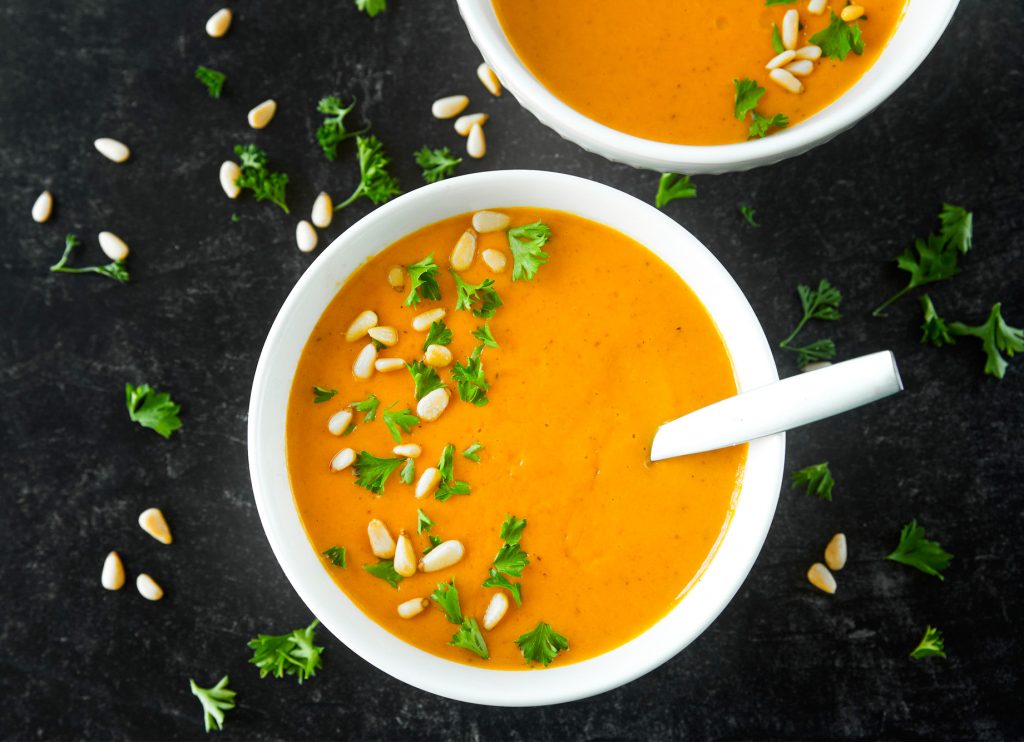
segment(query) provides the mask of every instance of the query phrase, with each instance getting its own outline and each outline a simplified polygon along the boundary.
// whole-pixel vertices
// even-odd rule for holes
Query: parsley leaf
[[[454,156],[448,147],[433,150],[425,146],[415,153],[415,158],[422,171],[424,181],[429,184],[442,180],[454,174],[454,168],[462,162],[462,158]]]
[[[500,538],[507,543],[512,544],[518,544],[521,539],[523,531],[527,524],[527,519],[519,519],[510,513],[503,522],[500,531]]]
[[[387,480],[394,471],[405,462],[405,458],[378,458],[362,450],[357,456],[353,466],[356,476],[356,483],[376,494],[382,494]]]
[[[811,363],[832,360],[836,354],[836,348],[834,342],[830,339],[825,338],[814,341],[805,346],[794,348],[786,348],[789,350],[797,353],[797,363],[798,367],[803,368]]]
[[[509,590],[517,606],[521,606],[521,584],[513,582],[492,567],[489,571],[489,577],[483,583],[483,587],[503,588]]]
[[[405,365],[415,381],[415,396],[417,400],[422,399],[423,396],[436,389],[445,387],[435,369],[427,365],[422,361],[414,361]]]
[[[469,495],[471,491],[470,485],[466,482],[454,479],[454,445],[449,443],[444,448],[437,467],[441,477],[441,482],[434,494],[436,500],[444,502],[454,495]]]
[[[765,88],[761,87],[757,82],[749,78],[744,78],[741,80],[733,80],[735,89],[734,98],[734,115],[739,120],[743,120],[747,113],[755,109],[759,100],[766,91]]]
[[[921,659],[934,656],[946,658],[944,650],[944,640],[941,631],[928,625],[922,638],[917,646],[910,654],[910,657],[914,659]]]
[[[489,323],[485,322],[483,326],[478,327],[471,333],[473,337],[477,339],[485,346],[493,348],[498,348],[499,346],[497,342],[494,338],[489,327]]]
[[[465,496],[471,494],[471,487],[467,482],[460,480],[455,480],[451,481],[442,481],[435,492],[434,496],[437,501],[444,502],[456,495]]]
[[[554,630],[546,623],[540,621],[535,628],[517,638],[515,642],[522,652],[527,662],[540,662],[546,667],[555,659],[558,653],[569,649],[568,639]]]
[[[437,320],[432,323],[428,331],[427,336],[421,349],[425,352],[429,346],[433,344],[447,346],[453,341],[453,333],[442,320]]]
[[[423,299],[439,300],[441,298],[440,291],[436,278],[439,269],[431,254],[423,259],[406,267],[410,280],[410,291],[405,300],[404,306],[415,306]]]
[[[936,347],[955,344],[947,324],[937,313],[930,297],[926,293],[920,297],[924,316],[921,341],[923,343],[929,342]]]
[[[405,484],[412,484],[415,478],[415,460],[409,457],[400,473],[400,480]]]
[[[236,181],[238,188],[251,190],[257,201],[269,200],[279,206],[286,213],[290,213],[286,203],[286,187],[289,180],[287,174],[274,172],[267,169],[267,154],[255,145],[251,144],[245,146],[239,145],[234,146],[234,152],[240,159],[241,174]]]
[[[206,732],[223,729],[224,711],[234,709],[236,692],[228,688],[229,677],[225,675],[216,685],[210,688],[203,688],[197,685],[193,679],[189,681],[192,694],[198,698],[202,705],[204,714],[204,723]]]
[[[812,362],[828,360],[834,357],[836,353],[834,342],[829,339],[820,339],[800,348],[789,345],[810,319],[837,321],[841,316],[838,310],[842,297],[840,291],[831,285],[826,279],[822,279],[816,290],[802,284],[798,285],[797,290],[803,312],[803,316],[789,336],[779,343],[779,348],[798,353],[798,364],[802,367]]]
[[[349,407],[357,411],[364,413],[363,422],[368,423],[374,420],[381,401],[371,392],[368,397],[364,400],[357,402],[350,403]]]
[[[316,138],[322,149],[327,160],[336,161],[338,146],[344,141],[366,131],[348,131],[344,123],[344,119],[356,105],[356,100],[346,107],[337,96],[326,96],[318,102],[317,111],[325,115],[324,123],[316,130]]]
[[[125,386],[126,404],[130,419],[144,427],[153,430],[166,439],[170,438],[172,433],[181,427],[181,422],[178,416],[181,407],[173,402],[168,393],[160,393],[145,383],[134,388],[130,383]]]
[[[830,9],[830,22],[828,26],[812,36],[809,40],[810,44],[820,46],[825,57],[836,58],[843,62],[850,51],[858,55],[863,54],[864,44],[859,26],[854,22],[847,24]]]
[[[939,216],[941,225],[939,233],[946,244],[955,248],[962,254],[966,254],[972,247],[973,231],[973,217],[972,213],[958,206],[944,203]]]
[[[314,404],[320,404],[331,400],[339,391],[335,389],[328,389],[315,385],[312,387],[314,396]]]
[[[443,481],[451,482],[454,477],[454,452],[455,448],[453,444],[449,443],[444,447],[437,467]]]
[[[796,2],[796,0],[766,0],[765,5],[768,6],[780,5],[789,4]]]
[[[742,204],[738,207],[740,212],[749,225],[756,228],[760,227],[760,225],[755,219],[756,210],[746,204]]]
[[[948,323],[948,329],[952,334],[960,336],[972,336],[980,339],[987,357],[984,372],[1002,380],[1009,365],[1000,352],[1005,352],[1007,356],[1012,357],[1017,353],[1024,352],[1024,329],[1010,326],[1004,320],[1001,313],[1001,303],[994,303],[988,318],[982,325],[969,326],[959,322]]]
[[[885,558],[914,567],[927,574],[932,575],[944,580],[941,571],[947,568],[953,556],[941,548],[938,542],[928,540],[924,538],[924,528],[917,525],[916,518],[902,528],[898,547]]]
[[[321,553],[335,566],[338,566],[342,568],[347,568],[347,551],[345,547],[337,546],[333,546]]]
[[[499,295],[493,288],[495,281],[489,278],[478,285],[471,284],[463,279],[454,271],[449,271],[455,281],[457,293],[456,310],[471,311],[474,316],[487,319],[493,317],[497,310],[503,303]],[[473,306],[477,301],[481,302],[479,309]]]
[[[466,649],[473,652],[484,659],[489,659],[489,652],[476,620],[475,618],[464,619],[459,629],[453,636],[449,644],[453,646]]]
[[[464,366],[456,360],[452,372],[452,378],[456,383],[459,395],[462,400],[478,406],[482,406],[488,404],[487,392],[490,386],[485,377],[482,361],[480,357],[483,349],[483,345],[477,345]]]
[[[789,123],[788,117],[782,114],[777,114],[771,117],[767,117],[754,110],[752,121],[748,130],[748,138],[763,138],[768,134],[769,128],[774,127],[778,129],[783,129],[788,127]]]
[[[457,624],[462,624],[464,620],[461,609],[458,592],[455,584],[454,577],[447,583],[439,583],[436,589],[429,597],[435,602],[444,614],[446,618],[450,623]]]
[[[215,99],[219,99],[221,95],[226,76],[222,73],[216,70],[200,65],[195,72],[195,78],[201,82],[207,89],[209,96]]]
[[[322,665],[321,654],[325,648],[314,644],[314,632],[320,621],[315,619],[308,627],[280,635],[271,635],[259,634],[247,644],[255,652],[249,662],[259,667],[261,679],[269,674],[276,678],[281,678],[285,675],[294,675],[300,685],[306,680],[314,676]]]
[[[771,44],[775,53],[779,54],[786,50],[785,49],[778,26],[773,21],[772,28]]]
[[[497,571],[510,576],[521,577],[522,571],[529,563],[528,554],[522,550],[518,543],[504,543],[494,558],[494,567]]]
[[[363,569],[372,575],[387,582],[393,588],[398,589],[398,585],[404,578],[394,568],[394,561],[390,560],[382,560],[375,564],[363,565]]]
[[[474,442],[462,452],[462,456],[479,464],[480,458],[478,452],[484,449],[484,446],[478,442]]]
[[[796,489],[803,485],[806,489],[805,494],[817,496],[821,500],[832,502],[832,491],[835,481],[830,471],[828,462],[823,462],[818,464],[812,465],[793,473],[791,489]]]
[[[539,221],[507,230],[507,238],[513,260],[512,280],[532,280],[540,266],[548,262],[549,255],[542,250],[551,236],[550,227]]]
[[[387,0],[355,0],[355,4],[357,9],[365,13],[372,18],[382,12],[386,11],[387,7]]]
[[[401,443],[401,435],[399,429],[407,434],[410,433],[413,426],[419,423],[419,418],[415,416],[409,408],[392,411],[390,407],[383,414],[383,420],[393,439],[397,443]]]
[[[343,209],[360,197],[366,197],[375,205],[382,204],[401,192],[398,182],[387,170],[390,159],[383,150],[382,144],[376,136],[357,134],[356,141],[360,170],[360,183],[354,192],[343,202],[335,206],[335,212]]]
[[[422,534],[429,531],[435,524],[433,520],[428,517],[422,509],[417,509],[417,533]]]
[[[93,273],[107,277],[122,283],[128,283],[130,279],[129,273],[124,266],[125,260],[115,261],[108,264],[99,266],[90,266],[79,268],[68,268],[66,264],[73,250],[79,246],[80,242],[74,234],[67,234],[65,238],[65,248],[60,260],[48,268],[52,272],[57,272],[74,274]]]
[[[698,195],[696,187],[687,175],[664,173],[660,176],[655,202],[656,208],[661,208],[673,200],[694,198]]]

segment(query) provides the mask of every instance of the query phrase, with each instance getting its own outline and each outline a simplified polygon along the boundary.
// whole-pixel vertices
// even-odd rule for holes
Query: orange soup
[[[746,458],[746,446],[651,464],[648,455],[652,436],[660,423],[737,392],[730,358],[712,319],[687,285],[653,253],[617,231],[564,212],[509,207],[512,228],[476,234],[469,214],[434,223],[396,242],[356,271],[327,308],[306,345],[293,380],[288,412],[287,455],[293,493],[308,536],[333,579],[363,611],[392,633],[427,652],[464,663],[506,669],[574,662],[597,655],[633,639],[670,610],[700,573],[728,524]],[[440,309],[444,316],[427,330],[423,313]],[[440,414],[431,398],[450,398]],[[446,391],[416,396],[441,383]]]
[[[676,144],[707,145],[740,142],[752,136],[753,114],[745,113],[741,121],[735,114],[735,80],[749,79],[765,90],[755,109],[767,119],[783,114],[791,127],[832,103],[874,63],[901,19],[906,0],[863,0],[864,15],[847,23],[840,17],[847,3],[836,0],[805,0],[769,6],[758,0],[493,0],[493,5],[509,41],[523,63],[548,90],[572,108],[603,125],[643,138]],[[780,67],[790,76],[778,75],[787,85],[799,84],[800,92],[790,92],[772,77],[766,65],[790,46],[797,56]],[[784,18],[788,10],[798,13],[798,32],[783,45]],[[851,40],[855,50],[845,53],[845,40]],[[779,130],[777,125],[766,128],[767,133]],[[773,24],[779,35],[773,40]]]

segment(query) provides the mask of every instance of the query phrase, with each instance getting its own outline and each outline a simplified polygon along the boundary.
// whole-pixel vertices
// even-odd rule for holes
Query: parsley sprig
[[[780,348],[798,354],[798,365],[802,367],[812,362],[829,360],[837,355],[834,343],[831,339],[820,339],[802,347],[792,347],[791,343],[808,322],[813,319],[829,321],[837,321],[841,316],[838,310],[842,297],[840,291],[834,287],[825,279],[821,279],[816,290],[804,284],[798,285],[797,290],[803,312],[803,316],[789,336],[779,343]]]
[[[327,160],[332,161],[336,160],[339,145],[346,140],[365,132],[366,128],[360,131],[349,131],[344,122],[345,117],[352,111],[356,104],[355,100],[346,107],[337,96],[326,96],[318,102],[317,111],[325,116],[324,123],[316,130],[316,138],[322,149]]]
[[[832,502],[832,491],[835,481],[830,471],[828,461],[812,465],[793,473],[792,477],[791,490],[804,486],[806,495],[814,495],[823,500]]]
[[[142,384],[136,387],[129,383],[125,385],[126,406],[131,420],[146,428],[152,429],[166,439],[170,438],[172,433],[181,428],[181,421],[178,415],[181,409],[180,405],[174,403],[169,394],[158,392],[147,384]]]
[[[507,232],[507,239],[513,259],[512,281],[532,280],[540,266],[548,262],[550,256],[542,250],[552,235],[550,226],[538,221],[526,225],[510,228]]]
[[[488,403],[487,393],[490,385],[485,376],[481,356],[484,346],[478,344],[463,366],[462,362],[456,361],[451,372],[452,377],[456,384],[460,399],[478,406],[482,406]]]
[[[335,206],[335,211],[342,210],[360,197],[367,197],[374,205],[379,205],[402,193],[397,180],[387,170],[391,161],[384,151],[382,143],[374,134],[367,135],[357,134],[356,141],[360,171],[360,183],[352,194],[344,201]]]
[[[439,286],[437,282],[437,276],[439,268],[431,255],[406,267],[410,280],[410,290],[403,305],[415,307],[422,300],[439,300],[441,296]]]
[[[569,649],[569,643],[566,637],[558,633],[548,623],[540,622],[535,628],[517,638],[515,642],[520,649],[527,663],[534,662],[540,662],[546,667],[554,660],[560,651],[565,651]]]
[[[454,271],[450,271],[456,285],[457,295],[456,310],[471,311],[474,316],[485,319],[492,318],[503,303],[494,286],[494,280],[489,278],[484,280],[481,284],[472,284],[464,280]],[[479,301],[479,307],[475,306]]]
[[[830,22],[828,26],[815,34],[809,39],[809,43],[821,47],[823,56],[837,59],[843,61],[850,52],[860,55],[864,52],[864,44],[859,26],[856,22],[846,23],[830,9]]]
[[[734,80],[734,116],[742,122],[750,112],[751,116],[751,123],[748,130],[748,138],[764,138],[768,133],[770,128],[784,129],[789,125],[788,117],[784,115],[764,116],[756,110],[757,103],[766,90],[755,81],[749,78],[744,78],[739,80]]]
[[[241,174],[236,181],[236,185],[241,189],[250,190],[257,201],[269,200],[279,206],[286,213],[290,213],[286,201],[286,187],[289,179],[287,174],[270,171],[267,167],[267,156],[265,152],[253,144],[235,146],[234,151],[240,160]]]
[[[356,484],[365,488],[378,495],[383,493],[386,482],[398,467],[405,463],[405,458],[379,458],[365,451],[361,451],[356,457],[353,467],[356,475]]]
[[[429,184],[442,180],[453,175],[456,167],[462,162],[462,158],[454,156],[448,147],[433,149],[424,146],[414,154],[415,160],[421,169],[424,181]]]
[[[467,482],[454,479],[454,458],[455,446],[449,442],[443,450],[437,467],[441,476],[441,481],[434,495],[436,500],[444,502],[456,495],[470,495],[471,487]]]
[[[937,313],[930,298],[927,294],[921,297],[924,316],[921,342],[929,342],[938,347],[955,344],[954,336],[970,336],[980,340],[986,356],[984,373],[1000,379],[1004,378],[1008,365],[1003,353],[1012,358],[1016,353],[1024,353],[1024,329],[1011,326],[1004,320],[1001,310],[1001,303],[994,303],[985,322],[979,325],[969,325],[959,322],[946,322]]]
[[[336,546],[332,546],[321,553],[335,566],[343,568],[347,568],[347,551],[346,547]]]
[[[495,587],[509,590],[518,607],[521,603],[521,585],[508,579],[510,577],[522,577],[522,570],[529,564],[528,553],[522,550],[520,543],[523,531],[527,524],[527,519],[519,519],[509,514],[501,525],[500,536],[503,542],[493,560],[493,565],[490,569],[488,578],[483,582],[483,587]]]
[[[387,10],[387,0],[355,0],[355,4],[357,9],[365,13],[372,18]]]
[[[383,416],[384,423],[395,442],[400,444],[401,440],[401,432],[409,434],[414,426],[419,423],[419,418],[408,408],[397,410],[391,410],[398,403],[396,402],[384,411]]]
[[[195,72],[195,78],[203,84],[206,88],[210,97],[215,99],[219,99],[221,95],[223,86],[226,79],[226,75],[216,70],[200,65]]]
[[[739,211],[749,225],[755,228],[759,228],[761,226],[755,219],[756,210],[750,206],[742,203],[739,207]]]
[[[276,678],[282,678],[286,675],[295,676],[300,685],[313,676],[322,665],[321,655],[325,647],[314,644],[315,630],[320,622],[315,619],[308,627],[280,635],[259,634],[247,644],[253,651],[253,655],[248,662],[258,666],[261,678],[271,675]]]
[[[917,646],[910,652],[910,657],[914,659],[921,659],[929,657],[936,657],[946,658],[944,647],[944,639],[940,630],[928,625],[922,638]]]
[[[457,625],[463,623],[464,618],[461,609],[459,597],[454,578],[451,578],[449,582],[445,583],[439,583],[437,587],[430,597],[437,605],[449,622]]]
[[[499,346],[490,329],[488,321],[483,324],[472,331],[471,335],[482,343],[484,346],[492,348],[498,348]]]
[[[425,352],[430,345],[441,345],[446,346],[452,343],[453,337],[453,333],[447,326],[443,320],[437,320],[431,324],[421,349]]]
[[[386,560],[381,560],[375,564],[367,564],[363,565],[363,569],[373,576],[385,581],[393,588],[398,589],[398,585],[404,578],[394,568],[394,561],[390,559]]]
[[[688,175],[669,173],[662,173],[660,177],[655,202],[656,208],[661,208],[674,200],[695,198],[697,194],[697,189]]]
[[[328,389],[315,385],[312,387],[314,396],[314,404],[320,404],[329,401],[338,393],[338,389]]]
[[[128,283],[130,279],[129,273],[124,266],[125,261],[114,261],[108,264],[97,266],[89,266],[77,268],[66,267],[68,260],[74,250],[79,246],[80,242],[74,234],[67,234],[65,238],[65,248],[60,260],[48,269],[52,272],[75,274],[95,273],[112,279],[122,283]]]
[[[216,685],[210,688],[204,688],[198,685],[191,678],[189,681],[192,694],[198,698],[203,708],[204,716],[204,724],[206,732],[223,729],[224,718],[224,712],[234,708],[236,692],[228,688],[229,679],[226,674]]]
[[[898,547],[885,558],[902,563],[916,568],[925,573],[944,580],[941,572],[948,567],[953,555],[942,549],[939,543],[925,538],[925,530],[914,519],[902,528]]]
[[[406,364],[406,366],[414,380],[415,384],[415,391],[414,395],[417,400],[421,399],[430,392],[436,389],[443,388],[444,385],[435,369],[427,365],[425,362],[417,360]]]
[[[430,597],[443,613],[448,622],[460,626],[448,644],[471,651],[484,659],[489,659],[488,648],[475,618],[464,616],[461,608],[458,591],[453,577],[448,583],[439,583]]]

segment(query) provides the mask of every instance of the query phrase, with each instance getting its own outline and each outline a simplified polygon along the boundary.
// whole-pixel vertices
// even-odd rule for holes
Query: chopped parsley
[[[973,242],[973,214],[959,206],[944,203],[939,215],[940,225],[940,235],[946,244],[962,254],[966,254],[971,249]]]
[[[489,576],[483,583],[484,587],[504,588],[510,592],[517,606],[520,606],[522,598],[521,591],[521,585],[510,580],[496,569],[492,567],[489,571]]]
[[[773,22],[772,27],[771,45],[775,53],[779,54],[785,51],[785,47],[777,24]]]
[[[864,49],[864,44],[859,26],[854,22],[846,23],[830,9],[830,22],[828,26],[811,37],[808,43],[821,47],[823,56],[837,59],[843,61],[850,52],[861,55]]]
[[[828,462],[824,462],[812,465],[793,473],[791,489],[795,489],[805,485],[805,494],[817,496],[821,500],[832,502],[832,491],[835,481],[830,471]]]
[[[540,266],[548,261],[549,255],[542,249],[551,237],[550,227],[539,221],[529,224],[512,228],[507,231],[507,238],[513,260],[512,280],[532,280]]]
[[[922,336],[921,343],[930,343],[936,347],[955,344],[947,324],[937,313],[931,299],[928,294],[923,294],[921,298],[923,313]]]
[[[442,297],[436,277],[439,269],[431,254],[423,259],[406,267],[410,280],[410,290],[403,305],[415,307],[423,299],[438,300]]]
[[[273,172],[267,169],[267,155],[263,150],[252,144],[244,145],[236,145],[233,150],[240,160],[241,174],[236,180],[236,184],[239,188],[252,191],[253,195],[257,201],[269,200],[279,206],[286,213],[290,213],[286,201],[286,187],[289,179],[286,173]]]
[[[321,655],[325,647],[314,644],[314,632],[320,621],[315,619],[306,629],[298,629],[282,635],[271,635],[259,634],[247,644],[253,651],[253,657],[248,661],[259,668],[261,678],[271,675],[276,678],[282,678],[286,675],[294,675],[300,685],[313,676],[322,665]]]
[[[315,385],[312,387],[314,396],[314,404],[320,404],[329,401],[338,393],[338,389],[328,389]]]
[[[495,283],[493,279],[488,278],[478,285],[471,284],[463,279],[454,271],[450,272],[455,281],[457,293],[456,310],[471,311],[474,316],[486,319],[493,317],[497,310],[503,303],[497,292],[493,287]],[[477,302],[481,303],[479,307],[474,306]]]
[[[430,345],[440,345],[447,346],[453,341],[453,333],[447,326],[443,320],[437,320],[432,323],[428,331],[427,336],[421,349],[425,352]]]
[[[484,325],[478,327],[471,332],[472,336],[481,342],[485,347],[498,348],[499,346],[492,333],[489,327],[489,323],[485,321]]]
[[[317,111],[325,115],[324,123],[316,130],[316,138],[322,149],[327,160],[335,161],[337,157],[338,146],[347,139],[354,137],[366,131],[348,131],[344,123],[344,119],[356,105],[355,99],[349,106],[344,106],[340,99],[334,96],[326,96],[318,102]]]
[[[180,405],[174,403],[168,393],[160,393],[146,383],[135,387],[129,383],[125,385],[126,404],[130,419],[143,427],[151,429],[166,439],[170,438],[172,433],[181,428],[181,421],[178,415],[181,409]]]
[[[508,515],[502,525],[500,531],[500,538],[508,544],[517,544],[521,541],[522,534],[527,524],[527,519],[519,519],[512,515]]]
[[[826,279],[822,279],[816,290],[802,284],[798,285],[797,290],[803,312],[803,316],[789,336],[779,343],[780,348],[798,354],[798,365],[802,367],[812,362],[829,360],[836,355],[835,345],[831,339],[820,339],[800,348],[789,345],[810,319],[837,321],[841,316],[838,310],[842,297],[840,291],[831,285]]]
[[[363,565],[363,569],[375,577],[385,581],[392,587],[396,589],[403,578],[394,568],[394,561],[390,560],[382,560],[375,564],[369,564]]]
[[[490,386],[485,377],[481,355],[484,345],[478,345],[469,357],[464,365],[456,360],[452,372],[452,377],[456,384],[460,398],[477,406],[482,406],[488,404],[487,392]]]
[[[356,476],[356,483],[376,494],[382,494],[387,480],[394,471],[405,462],[405,458],[378,458],[362,450],[357,456],[353,466]]]
[[[444,448],[437,467],[441,476],[441,481],[434,495],[435,499],[444,503],[454,495],[469,495],[472,489],[467,482],[454,479],[454,445],[449,443]]]
[[[769,6],[789,4],[796,2],[796,0],[766,0],[764,5]]]
[[[358,402],[351,403],[349,406],[353,409],[363,413],[363,422],[368,423],[374,420],[381,401],[371,392],[366,399]]]
[[[365,13],[372,18],[382,12],[386,11],[387,7],[387,0],[355,0],[355,4],[357,9]]]
[[[333,546],[321,553],[335,566],[338,566],[342,568],[347,568],[347,551],[345,547],[337,546]]]
[[[210,98],[219,99],[221,95],[226,76],[222,73],[216,70],[199,65],[194,74],[196,79],[202,83],[206,88]]]
[[[696,187],[687,175],[668,173],[663,173],[660,178],[655,201],[656,208],[661,208],[673,200],[694,198],[698,195]]]
[[[383,150],[383,146],[378,137],[371,135],[356,134],[356,141],[360,171],[360,182],[356,189],[346,200],[335,206],[335,211],[343,209],[360,197],[367,197],[374,205],[379,205],[402,193],[398,181],[386,170],[391,161]]]
[[[767,118],[754,109],[752,116],[752,121],[748,130],[748,138],[763,138],[768,134],[770,128],[783,129],[788,127],[789,123],[788,117],[782,114],[777,114]]]
[[[557,632],[546,623],[540,622],[534,629],[520,636],[515,642],[521,651],[527,663],[534,662],[540,662],[546,667],[554,660],[560,651],[565,651],[569,649],[569,643],[567,638]]]
[[[383,421],[389,432],[396,443],[401,443],[401,435],[400,430],[407,434],[410,433],[413,426],[419,423],[419,418],[408,408],[397,410],[393,410],[389,407],[383,414]]]
[[[928,625],[922,638],[916,648],[910,652],[910,657],[914,659],[921,659],[929,657],[936,657],[947,658],[944,649],[944,640],[941,631]]]
[[[480,463],[480,457],[478,452],[484,449],[484,446],[478,442],[474,442],[462,452],[462,456],[477,463]]]
[[[415,396],[417,400],[421,399],[430,392],[436,389],[445,387],[435,369],[427,365],[422,361],[414,361],[405,365],[415,381]]]
[[[522,577],[522,571],[529,563],[528,554],[522,550],[519,543],[527,523],[527,519],[519,519],[512,515],[508,515],[503,522],[500,531],[500,536],[503,542],[493,561],[493,566],[489,571],[489,576],[483,583],[483,587],[495,587],[509,589],[517,605],[521,605],[521,586],[509,580],[508,577]]]
[[[935,336],[941,336],[941,326],[947,329],[946,337],[952,345],[951,335],[976,337],[981,341],[986,357],[984,373],[1000,379],[1004,378],[1008,363],[1002,354],[1012,357],[1017,353],[1024,352],[1024,329],[1009,326],[1002,317],[1000,303],[996,303],[992,307],[986,321],[982,325],[971,326],[958,322],[945,323],[932,309],[933,316],[929,326],[928,307],[925,308],[925,323],[922,328],[927,336],[929,329]]]
[[[433,520],[428,517],[422,509],[417,509],[417,533],[422,534],[429,531],[435,524]]]
[[[469,650],[473,652],[484,659],[489,659],[489,653],[484,639],[477,623],[476,618],[470,618],[464,619],[458,630],[453,636],[449,644],[453,646]]]
[[[449,443],[444,447],[437,467],[443,481],[451,481],[454,476],[454,445]]]
[[[429,184],[442,180],[454,174],[455,167],[462,162],[462,158],[454,156],[448,147],[433,149],[424,146],[415,153],[415,159],[421,169],[424,181]]]
[[[213,730],[222,730],[224,721],[224,711],[234,709],[236,692],[228,688],[229,679],[226,674],[216,685],[210,688],[204,688],[196,684],[194,680],[189,681],[192,694],[198,698],[203,708],[204,716],[204,724],[206,732]]]
[[[953,555],[943,550],[938,542],[932,541],[924,538],[924,528],[919,526],[915,518],[903,527],[901,531],[899,544],[893,552],[886,556],[887,559],[914,567],[925,573],[944,580],[941,572],[948,567]]]
[[[128,283],[130,279],[129,273],[124,266],[125,260],[115,261],[108,264],[97,266],[89,266],[78,268],[71,268],[66,265],[71,253],[81,244],[75,234],[67,234],[65,238],[65,248],[60,260],[48,268],[52,272],[57,272],[73,274],[95,273],[112,279],[122,283]]]
[[[748,205],[743,204],[738,207],[741,214],[750,226],[757,228],[761,226],[755,219],[756,210]]]
[[[755,81],[749,78],[733,81],[735,89],[734,98],[734,115],[739,120],[743,120],[749,112],[755,109],[759,100],[766,90]]]
[[[437,587],[430,597],[439,607],[449,622],[455,624],[462,624],[464,620],[461,609],[458,592],[455,584],[454,577],[448,583],[439,583]]]
[[[413,484],[415,477],[415,462],[413,458],[408,458],[399,475],[400,481],[406,484]]]

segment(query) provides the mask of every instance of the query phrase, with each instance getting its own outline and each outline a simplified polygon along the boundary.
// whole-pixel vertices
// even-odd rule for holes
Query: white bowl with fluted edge
[[[633,136],[601,124],[570,107],[546,89],[519,59],[504,33],[490,0],[458,0],[460,11],[473,40],[486,62],[494,69],[502,83],[526,109],[564,138],[610,160],[656,171],[694,174],[735,172],[771,164],[803,153],[826,142],[852,126],[886,100],[921,64],[938,41],[956,9],[959,0],[908,0],[906,12],[889,43],[875,63],[856,83],[833,103],[798,124],[760,139],[725,145],[688,145],[670,144]]]
[[[462,701],[499,706],[531,706],[571,701],[615,688],[663,664],[695,639],[720,613],[739,588],[757,557],[773,517],[783,476],[785,439],[782,433],[751,443],[733,517],[706,569],[672,610],[640,636],[600,656],[559,667],[557,661],[547,669],[493,670],[461,664],[429,654],[399,639],[366,616],[333,581],[322,559],[306,537],[291,490],[286,461],[286,413],[291,386],[304,345],[325,309],[347,280],[366,260],[406,235],[439,220],[480,209],[525,206],[566,211],[609,226],[645,245],[683,278],[707,308],[728,348],[741,392],[778,380],[772,353],[760,325],[744,295],[720,263],[690,233],[654,207],[608,186],[568,175],[537,171],[496,171],[457,177],[420,188],[377,208],[343,233],[313,262],[291,291],[273,324],[256,368],[249,410],[248,447],[251,477],[258,511],[272,549],[292,586],[325,627],[357,654],[384,672],[423,690]]]

